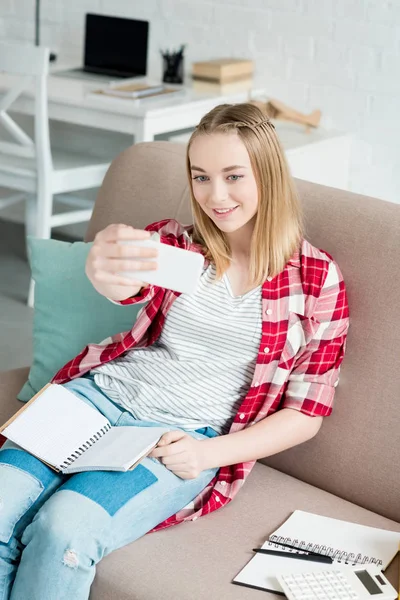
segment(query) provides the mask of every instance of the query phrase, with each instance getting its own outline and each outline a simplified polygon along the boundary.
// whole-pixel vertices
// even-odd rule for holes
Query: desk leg
[[[134,136],[134,143],[137,143],[154,141],[154,137],[155,133],[151,129],[148,122],[145,120],[141,120],[137,125],[135,129]]]

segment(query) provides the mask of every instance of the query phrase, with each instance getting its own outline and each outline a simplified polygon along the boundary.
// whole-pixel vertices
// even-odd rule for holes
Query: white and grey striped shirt
[[[190,429],[212,426],[219,434],[227,432],[236,413],[251,384],[261,339],[262,320],[261,285],[240,297],[234,297],[227,275],[213,285],[217,272],[212,262],[203,273],[196,291],[193,295],[183,294],[175,300],[167,315],[160,337],[152,346],[134,349],[115,360],[93,369],[96,384],[116,403],[123,407],[138,419],[158,421]]]

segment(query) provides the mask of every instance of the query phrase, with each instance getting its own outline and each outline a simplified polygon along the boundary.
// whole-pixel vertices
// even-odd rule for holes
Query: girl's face
[[[204,212],[212,219],[219,229],[228,234],[235,232],[248,225],[251,233],[253,228],[258,204],[258,191],[257,186],[246,147],[236,133],[219,133],[200,135],[192,142],[189,154],[194,197]]]

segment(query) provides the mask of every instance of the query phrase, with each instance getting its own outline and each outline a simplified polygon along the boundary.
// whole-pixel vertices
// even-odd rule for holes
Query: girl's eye
[[[244,175],[231,175],[227,178],[231,180],[229,181],[236,181],[240,180],[243,176]]]
[[[193,177],[193,180],[197,181],[201,183],[207,180],[207,177],[205,176],[197,176]]]

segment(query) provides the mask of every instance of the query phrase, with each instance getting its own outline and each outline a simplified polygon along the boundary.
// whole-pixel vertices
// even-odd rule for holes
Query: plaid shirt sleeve
[[[349,315],[348,304],[345,286],[341,272],[336,263],[332,260],[329,264],[325,281],[320,295],[316,303],[312,317],[318,324],[314,334],[305,347],[295,359],[288,381],[281,408],[289,408],[298,410],[310,416],[327,416],[331,414],[335,388],[338,384],[340,367],[345,352],[347,331],[349,326]]]
[[[137,295],[133,296],[121,301],[109,300],[113,303],[120,305],[129,305],[141,303],[145,303],[151,300],[154,296],[156,288],[155,286],[148,284],[142,287]]]

